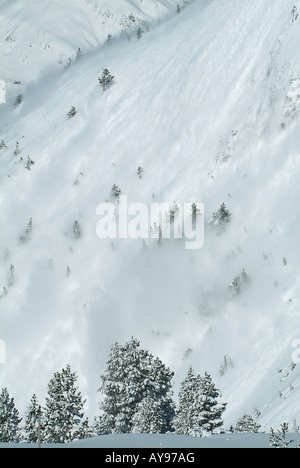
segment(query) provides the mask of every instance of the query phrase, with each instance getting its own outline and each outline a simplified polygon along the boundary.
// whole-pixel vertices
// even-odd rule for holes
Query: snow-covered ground
[[[35,392],[42,403],[51,376],[69,363],[78,374],[81,391],[88,397],[87,413],[92,417],[98,412],[100,378],[111,344],[135,337],[175,371],[174,386],[175,396],[190,364],[199,373],[210,372],[228,405],[224,418],[226,429],[245,413],[261,412],[258,421],[266,431],[285,422],[299,424],[300,365],[299,360],[300,250],[299,246],[300,68],[300,20],[292,15],[294,4],[300,12],[300,0],[195,0],[176,14],[177,0],[86,0],[28,1],[25,9],[21,0],[2,0],[0,26],[1,77],[7,84],[6,104],[0,104],[0,139],[7,145],[0,150],[0,292],[6,287],[11,264],[14,268],[14,283],[0,299],[0,338],[6,344],[6,364],[0,364],[0,386],[6,386],[22,412]],[[225,233],[219,236],[206,228],[204,248],[193,251],[185,250],[183,241],[165,240],[160,248],[152,240],[145,251],[140,240],[101,241],[96,235],[97,206],[108,199],[113,185],[117,184],[130,202],[204,203],[206,223],[224,201],[233,215]],[[232,299],[227,286],[244,267],[251,281],[247,289]],[[97,79],[105,67],[115,76],[115,84],[103,93]],[[29,243],[19,241],[31,217],[33,227]],[[234,366],[221,377],[220,369],[225,355],[231,358]],[[73,220],[79,220],[83,237],[76,241],[72,236]],[[73,105],[78,113],[72,120],[66,117]],[[135,32],[140,25],[145,33],[138,42]],[[22,93],[24,101],[16,107],[16,97]],[[139,165],[145,170],[141,179],[136,175]],[[112,44],[104,44],[109,33],[113,36]],[[82,58],[75,60],[78,48],[84,52]],[[25,169],[28,156],[35,164]],[[20,154],[13,156],[18,141]]]
[[[180,456],[190,463],[197,461],[199,454],[198,449],[205,448],[270,448],[269,434],[234,434],[220,435],[204,438],[172,435],[150,434],[115,434],[115,435],[96,437],[67,444],[50,444],[42,445],[41,448],[73,448],[77,449],[84,448],[96,448],[107,449],[107,456],[121,456],[126,453],[128,456],[128,451],[122,451],[113,453],[108,449],[137,449],[131,453],[139,457],[139,461],[142,462],[142,458],[146,456],[146,461],[154,463],[159,461],[158,453],[163,454],[164,459],[178,462]],[[38,444],[0,444],[0,448],[38,448]],[[294,448],[300,442],[300,438],[299,434],[289,434],[286,439],[289,443],[289,448]],[[185,449],[184,451],[177,450],[170,453],[167,449]],[[158,448],[157,452],[150,450]],[[187,451],[186,449],[191,449],[191,451]]]

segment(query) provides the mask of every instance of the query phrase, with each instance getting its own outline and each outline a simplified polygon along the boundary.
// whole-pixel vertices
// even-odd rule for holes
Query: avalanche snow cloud
[[[258,421],[264,431],[285,421],[292,424],[299,414],[300,369],[299,364],[299,271],[300,41],[300,0],[195,0],[176,11],[178,1],[74,0],[29,1],[2,0],[0,23],[1,78],[6,84],[6,103],[0,104],[0,221],[0,339],[5,351],[5,363],[0,362],[0,381],[15,398],[16,405],[22,412],[35,392],[42,402],[52,374],[68,364],[79,374],[79,387],[88,398],[88,414],[97,415],[100,379],[111,344],[135,337],[175,371],[174,395],[191,364],[198,373],[210,372],[228,405],[224,420],[227,428],[245,413],[259,415]],[[163,240],[162,244],[129,239],[101,241],[96,234],[98,204],[111,200],[111,190],[115,184],[131,202],[205,203],[205,243],[201,250],[189,251],[182,247],[183,240]],[[209,220],[224,202],[233,217],[221,234],[209,228]],[[248,277],[247,286],[234,295],[228,287],[244,271]],[[104,93],[97,78],[108,68],[116,79]],[[74,118],[66,117],[72,106],[77,110]],[[224,356],[232,365],[223,368]],[[143,32],[139,41],[136,33],[140,26]],[[142,177],[137,176],[138,167],[143,168]],[[80,231],[74,235],[75,220]]]

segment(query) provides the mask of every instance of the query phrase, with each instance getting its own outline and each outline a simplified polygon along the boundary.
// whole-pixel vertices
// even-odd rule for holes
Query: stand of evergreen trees
[[[56,372],[48,385],[48,393],[43,407],[39,402],[37,396],[33,395],[24,416],[21,418],[14,401],[10,396],[7,388],[2,389],[0,396],[0,443],[24,442],[31,443],[66,443],[94,436],[116,433],[173,433],[182,435],[199,436],[209,433],[221,432],[223,424],[222,416],[226,408],[226,403],[219,402],[221,395],[207,371],[204,376],[196,375],[191,366],[182,384],[179,392],[178,405],[174,403],[172,390],[174,373],[157,357],[153,356],[149,351],[142,349],[138,340],[133,338],[123,345],[115,343],[109,354],[105,370],[101,378],[101,385],[99,389],[103,396],[100,406],[102,414],[90,424],[84,413],[85,401],[77,385],[77,374],[68,366],[60,372]],[[255,432],[260,427],[248,418],[244,417],[237,424],[235,431],[248,432]]]

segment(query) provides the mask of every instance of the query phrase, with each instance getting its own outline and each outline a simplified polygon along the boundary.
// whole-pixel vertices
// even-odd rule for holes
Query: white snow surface
[[[79,374],[79,387],[88,400],[86,412],[91,418],[98,413],[100,379],[111,345],[134,337],[174,370],[174,398],[190,365],[199,373],[210,372],[228,405],[224,417],[226,429],[245,413],[253,415],[254,407],[262,413],[258,419],[263,431],[300,418],[300,365],[290,366],[298,359],[295,341],[300,339],[299,318],[300,295],[299,248],[300,68],[300,19],[293,20],[293,5],[300,11],[300,0],[194,0],[177,15],[177,1],[165,0],[27,0],[2,0],[0,19],[1,77],[7,84],[7,104],[0,104],[0,137],[8,147],[0,150],[0,291],[6,286],[10,265],[15,267],[15,282],[0,299],[0,338],[6,343],[6,364],[0,364],[0,387],[7,386],[22,413],[35,392],[42,403],[52,374],[68,364]],[[183,241],[165,240],[160,248],[151,240],[143,250],[141,240],[101,240],[96,236],[97,204],[109,200],[112,185],[117,184],[130,202],[204,203],[206,222],[224,201],[232,213],[232,221],[223,235],[217,236],[206,228],[203,250],[185,251]],[[227,286],[244,267],[251,281],[247,289],[232,299]],[[103,93],[97,79],[105,67],[115,75],[115,84]],[[31,217],[34,223],[30,242],[23,244],[19,239]],[[225,354],[232,359],[234,366],[221,378],[219,371]],[[72,238],[72,224],[77,218],[84,234],[79,241]],[[74,59],[79,46],[85,55],[66,69],[68,58]],[[66,117],[72,105],[79,111],[72,120]],[[34,163],[30,171],[23,167],[29,154]],[[139,42],[134,33],[141,24],[144,35]],[[20,93],[24,101],[17,107],[13,104]],[[137,177],[138,165],[144,168],[142,180]],[[114,40],[111,45],[103,44],[110,33]],[[21,154],[13,155],[18,140]],[[132,25],[131,14],[138,20]]]

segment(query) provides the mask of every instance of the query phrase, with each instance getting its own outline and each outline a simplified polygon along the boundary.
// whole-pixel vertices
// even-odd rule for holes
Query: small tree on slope
[[[104,92],[111,84],[112,86],[115,77],[111,75],[110,71],[108,69],[104,69],[100,78],[98,78],[99,82],[103,89]]]

